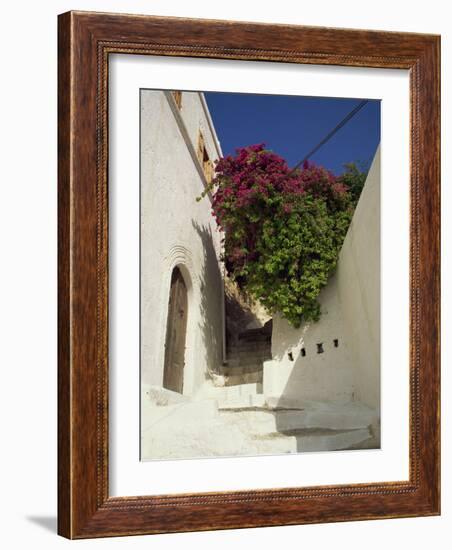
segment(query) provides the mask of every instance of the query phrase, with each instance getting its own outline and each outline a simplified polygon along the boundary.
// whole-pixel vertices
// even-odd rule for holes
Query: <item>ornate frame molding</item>
[[[440,514],[439,372],[439,250],[440,164],[439,85],[440,38],[432,35],[353,30],[81,12],[69,12],[59,16],[59,159],[58,163],[59,253],[58,387],[59,407],[58,532],[69,538],[76,538],[384,518]],[[108,485],[108,56],[113,53],[221,58],[295,63],[408,69],[410,73],[411,142],[410,297],[410,480],[400,482],[140,497],[109,497]]]

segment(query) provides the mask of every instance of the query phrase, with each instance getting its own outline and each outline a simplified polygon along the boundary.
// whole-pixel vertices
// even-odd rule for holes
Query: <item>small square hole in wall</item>
[[[334,339],[333,341],[334,347],[337,347],[335,348],[339,347],[339,341],[338,339]]]
[[[301,352],[300,352],[302,357],[305,357],[306,356],[306,352],[305,348],[301,348]]]
[[[318,354],[323,353],[324,353],[323,344],[324,343],[318,343],[317,346],[317,352]]]
[[[294,352],[288,352],[288,357],[290,361],[293,361],[294,360],[293,353]]]

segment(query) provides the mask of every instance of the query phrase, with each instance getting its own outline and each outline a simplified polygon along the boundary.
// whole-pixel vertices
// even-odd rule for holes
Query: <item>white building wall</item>
[[[380,154],[378,149],[340,253],[336,272],[322,291],[319,297],[322,315],[318,323],[308,323],[296,330],[280,317],[276,316],[273,321],[272,346],[272,359],[264,364],[264,392],[267,397],[293,401],[315,400],[337,402],[359,400],[378,411],[380,394],[380,202]],[[317,344],[322,344],[324,353],[318,353]],[[301,349],[304,348],[306,355],[302,356]],[[293,361],[288,356],[292,353]]]
[[[188,311],[183,394],[192,394],[204,383],[207,367],[221,364],[223,339],[222,312],[223,283],[219,260],[220,236],[211,213],[211,204],[208,197],[197,203],[196,198],[202,193],[205,183],[204,175],[196,154],[199,129],[203,135],[210,159],[214,162],[221,154],[218,142],[209,121],[202,95],[195,92],[182,92],[182,109],[177,107],[170,92],[141,90],[141,381],[144,389],[151,385],[162,386],[167,315],[171,275],[175,265],[180,268],[188,290]]]
[[[379,411],[380,406],[380,252],[380,150],[378,149],[355,212],[341,253],[337,271],[338,291],[346,336],[352,356],[352,363],[354,367],[354,398]]]
[[[322,291],[319,299],[321,304],[322,316],[318,323],[307,323],[298,329],[294,328],[280,316],[273,317],[272,348],[272,360],[264,363],[264,393],[269,397],[280,397],[295,401],[313,400],[318,401],[346,402],[352,400],[353,386],[353,370],[350,366],[351,356],[345,335],[337,287],[337,279],[335,275]],[[317,344],[322,344],[323,353],[318,353]],[[334,340],[338,340],[338,348],[334,344]],[[306,355],[302,355],[303,348]]]

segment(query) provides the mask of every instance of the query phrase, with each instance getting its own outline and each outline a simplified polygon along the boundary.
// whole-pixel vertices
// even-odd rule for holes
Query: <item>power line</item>
[[[302,160],[297,163],[294,168],[290,171],[288,175],[290,175],[294,172],[306,161],[316,152],[328,141],[348,122],[368,103],[368,100],[363,100],[343,119],[317,144],[309,153],[304,156]]]

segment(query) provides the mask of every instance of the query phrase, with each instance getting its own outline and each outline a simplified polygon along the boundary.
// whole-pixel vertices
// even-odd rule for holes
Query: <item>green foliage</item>
[[[220,159],[216,167],[216,176],[210,187],[213,195],[212,211],[225,235],[223,259],[229,276],[248,294],[262,303],[271,315],[278,312],[295,327],[306,321],[317,321],[321,314],[318,296],[336,267],[338,256],[351,220],[356,202],[366,177],[352,164],[341,179],[321,167],[306,163],[301,170],[291,171],[284,160],[259,144],[237,150],[237,156]],[[349,182],[355,191],[349,193]]]
[[[351,218],[351,210],[329,212],[325,200],[306,195],[294,202],[292,211],[287,212],[273,203],[270,208],[272,214],[259,219],[263,229],[256,242],[254,253],[249,260],[241,265],[236,265],[232,273],[244,290],[263,304],[270,313],[280,312],[294,327],[299,327],[302,321],[317,321],[320,316],[320,307],[317,297],[336,266],[338,254]],[[225,257],[242,241],[244,234],[240,231],[226,241]]]
[[[351,198],[355,205],[356,205],[358,201],[366,180],[368,169],[366,166],[361,166],[361,168],[355,163],[346,163],[344,166],[346,171],[339,177],[339,181],[346,185],[351,196]]]

